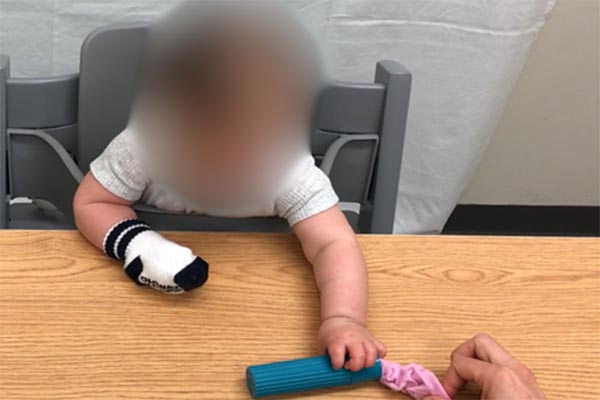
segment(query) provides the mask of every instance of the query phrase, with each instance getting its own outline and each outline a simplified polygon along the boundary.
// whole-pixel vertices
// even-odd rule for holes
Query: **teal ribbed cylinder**
[[[382,374],[382,369],[379,358],[372,367],[355,372],[343,368],[336,370],[331,366],[329,355],[279,362],[248,367],[246,371],[246,376],[248,388],[253,398],[258,398],[273,395],[298,392],[331,387],[356,384],[371,380],[378,380]]]

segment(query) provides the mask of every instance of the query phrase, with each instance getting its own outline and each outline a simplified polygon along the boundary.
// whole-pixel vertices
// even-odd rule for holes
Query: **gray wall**
[[[600,0],[559,0],[554,11],[533,48],[528,61],[502,117],[500,124],[472,181],[461,198],[462,204],[582,205],[600,205],[600,143],[599,120],[600,111],[599,54],[599,40]]]

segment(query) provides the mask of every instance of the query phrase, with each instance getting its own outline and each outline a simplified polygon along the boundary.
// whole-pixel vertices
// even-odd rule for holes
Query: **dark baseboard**
[[[475,235],[522,235],[545,236],[600,236],[600,207],[570,206],[532,206],[510,205],[458,205],[453,212],[443,230],[442,234]]]

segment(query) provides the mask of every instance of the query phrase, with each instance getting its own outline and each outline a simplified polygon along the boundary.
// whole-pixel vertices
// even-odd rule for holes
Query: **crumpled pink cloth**
[[[437,378],[432,372],[417,364],[412,363],[404,366],[381,359],[382,375],[379,381],[384,385],[395,391],[399,391],[409,395],[417,400],[421,400],[425,397],[434,395],[447,400],[451,400]]]

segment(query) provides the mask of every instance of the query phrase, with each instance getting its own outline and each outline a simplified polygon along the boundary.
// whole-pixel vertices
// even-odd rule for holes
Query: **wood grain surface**
[[[181,296],[169,296],[136,286],[126,278],[119,263],[110,260],[74,232],[38,231],[0,231],[0,399],[249,399],[243,375],[248,365],[315,355],[318,323],[318,295],[310,269],[294,237],[287,235],[171,233],[165,235],[191,248],[211,263],[211,277],[203,288]],[[402,363],[419,362],[443,377],[453,347],[481,330],[493,335],[534,371],[549,398],[600,399],[600,332],[599,317],[600,239],[532,238],[360,236],[370,273],[370,327],[389,348],[388,359]],[[406,399],[373,382],[361,386],[309,393],[301,398],[380,399]],[[472,387],[461,394],[460,399],[477,399],[477,391]]]

